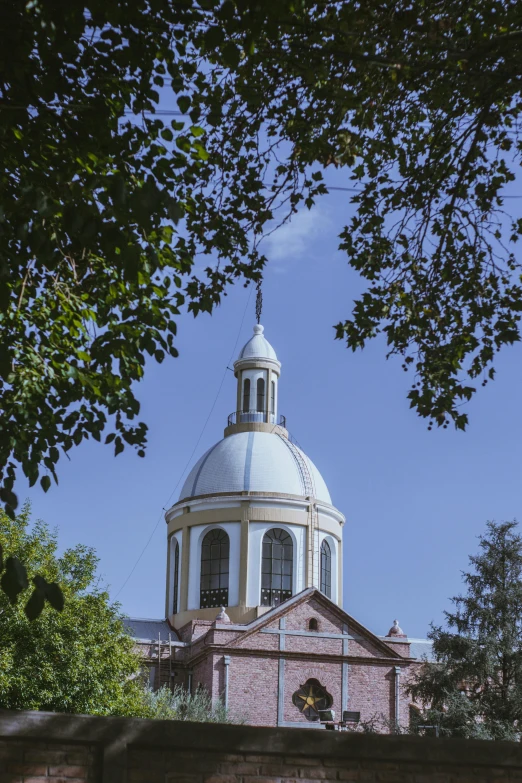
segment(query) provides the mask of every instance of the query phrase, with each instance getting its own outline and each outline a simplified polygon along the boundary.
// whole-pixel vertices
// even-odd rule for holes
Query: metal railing
[[[278,426],[286,427],[286,417],[282,415],[277,415],[271,412],[252,410],[242,410],[240,411],[235,411],[228,416],[228,426],[243,423],[256,423],[256,422],[272,424]]]

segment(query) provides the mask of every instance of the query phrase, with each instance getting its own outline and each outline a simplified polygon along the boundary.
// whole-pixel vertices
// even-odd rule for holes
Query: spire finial
[[[387,637],[406,637],[406,635],[401,628],[397,619],[393,620],[393,625],[388,632]]]
[[[261,319],[263,299],[262,294],[262,279],[259,279],[256,285],[257,292],[256,297],[256,316],[257,324],[259,324]]]
[[[221,607],[221,611],[218,614],[215,619],[215,622],[225,623],[229,623],[231,622],[230,618],[226,612],[225,607]]]

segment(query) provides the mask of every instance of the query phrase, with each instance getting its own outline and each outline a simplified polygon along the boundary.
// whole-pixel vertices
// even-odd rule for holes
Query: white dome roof
[[[318,500],[331,504],[330,494],[321,475],[309,458],[286,438],[276,433],[256,432],[237,433],[224,438],[207,451],[192,469],[185,482],[181,491],[180,500],[194,496],[231,492],[249,491],[279,493],[305,496],[310,493],[305,488],[305,480],[300,458],[305,462],[314,486],[314,495]]]
[[[262,325],[258,324],[254,326],[254,335],[244,346],[240,352],[238,357],[238,361],[242,359],[257,358],[271,359],[277,361],[277,357],[273,348],[263,335],[264,329]]]

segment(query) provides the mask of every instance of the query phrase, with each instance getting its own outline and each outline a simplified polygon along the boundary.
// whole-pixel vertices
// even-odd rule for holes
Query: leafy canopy
[[[10,709],[30,709],[103,715],[112,714],[135,714],[136,703],[141,703],[143,689],[139,677],[140,661],[134,650],[133,640],[125,631],[118,605],[110,602],[107,592],[101,588],[96,573],[97,559],[92,549],[79,545],[58,556],[56,535],[42,522],[30,523],[30,506],[26,504],[14,521],[0,510],[0,543],[25,564],[31,578],[36,572],[50,582],[58,582],[63,590],[65,605],[61,613],[46,605],[39,617],[31,622],[19,603],[14,605],[0,591],[0,707]]]
[[[113,443],[116,455],[129,445],[143,457],[147,437],[134,390],[148,360],[175,356],[176,323],[182,309],[210,312],[234,280],[259,280],[264,262],[258,242],[283,205],[290,213],[326,192],[323,170],[331,165],[346,172],[355,213],[341,233],[341,246],[369,286],[335,332],[355,351],[380,332],[414,375],[408,397],[417,412],[443,426],[466,427],[467,415],[460,407],[473,396],[477,384],[493,378],[495,352],[519,339],[522,290],[514,245],[522,230],[522,221],[506,211],[503,190],[514,178],[518,164],[522,39],[518,3],[493,0],[368,2],[309,0],[204,0],[93,0],[50,3],[33,0],[5,6],[0,33],[0,356],[0,498],[12,516],[17,502],[13,489],[18,470],[48,490],[61,455],[88,437]],[[193,274],[196,255],[214,255],[204,273]],[[177,116],[161,114],[165,106]]]
[[[514,180],[522,147],[519,129],[521,106],[522,32],[519,2],[499,0],[418,0],[374,2],[307,0],[290,3],[235,1],[215,5],[215,26],[200,33],[200,42],[220,79],[210,97],[219,91],[226,122],[209,131],[206,148],[249,152],[264,166],[256,169],[269,193],[286,193],[294,210],[300,200],[299,184],[308,176],[322,193],[328,189],[322,181],[325,167],[335,167],[347,173],[344,184],[358,191],[351,199],[354,214],[340,235],[349,263],[368,283],[367,290],[355,301],[350,317],[336,326],[336,335],[355,351],[382,332],[392,353],[403,357],[403,368],[415,372],[409,395],[412,408],[439,425],[465,428],[468,418],[461,406],[471,398],[478,384],[493,378],[495,352],[519,339],[522,287],[515,245],[522,232],[522,221],[505,205],[504,188]],[[314,192],[305,198],[307,207],[314,203]],[[267,140],[260,151],[259,134]]]
[[[487,535],[480,537],[480,553],[469,558],[473,570],[462,575],[468,592],[452,599],[455,609],[445,613],[447,628],[432,626],[430,636],[436,661],[425,665],[409,688],[411,695],[426,707],[423,722],[441,727],[441,734],[481,738],[519,740],[522,735],[522,541],[516,522],[487,522]]]
[[[52,3],[32,1],[4,4],[0,32],[0,343],[0,497],[12,517],[18,501],[12,489],[20,466],[32,485],[39,479],[44,490],[48,490],[61,454],[90,437],[99,440],[109,426],[105,442],[113,443],[116,455],[130,444],[143,457],[147,427],[137,419],[140,407],[134,391],[149,358],[162,362],[166,355],[175,356],[176,317],[183,306],[195,313],[212,310],[227,285],[242,274],[258,278],[262,263],[249,245],[248,234],[270,213],[245,176],[245,157],[232,161],[222,155],[208,156],[202,119],[208,127],[221,121],[219,98],[207,101],[204,119],[197,99],[210,77],[198,64],[198,53],[188,35],[204,21],[204,13],[189,0],[73,0]],[[213,265],[198,277],[191,275],[196,254],[213,254]],[[162,95],[175,119],[156,113]],[[242,172],[222,182],[222,171],[235,167]]]

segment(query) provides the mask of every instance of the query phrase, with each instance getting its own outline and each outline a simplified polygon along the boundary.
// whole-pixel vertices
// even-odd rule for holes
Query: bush
[[[239,723],[244,721],[232,718],[223,703],[219,700],[213,701],[210,695],[205,689],[199,688],[194,694],[190,694],[187,690],[180,686],[175,686],[172,692],[165,684],[160,690],[154,691],[148,687],[143,689],[140,699],[135,706],[135,716],[139,717],[156,719],[179,720],[194,722],[229,723]]]

